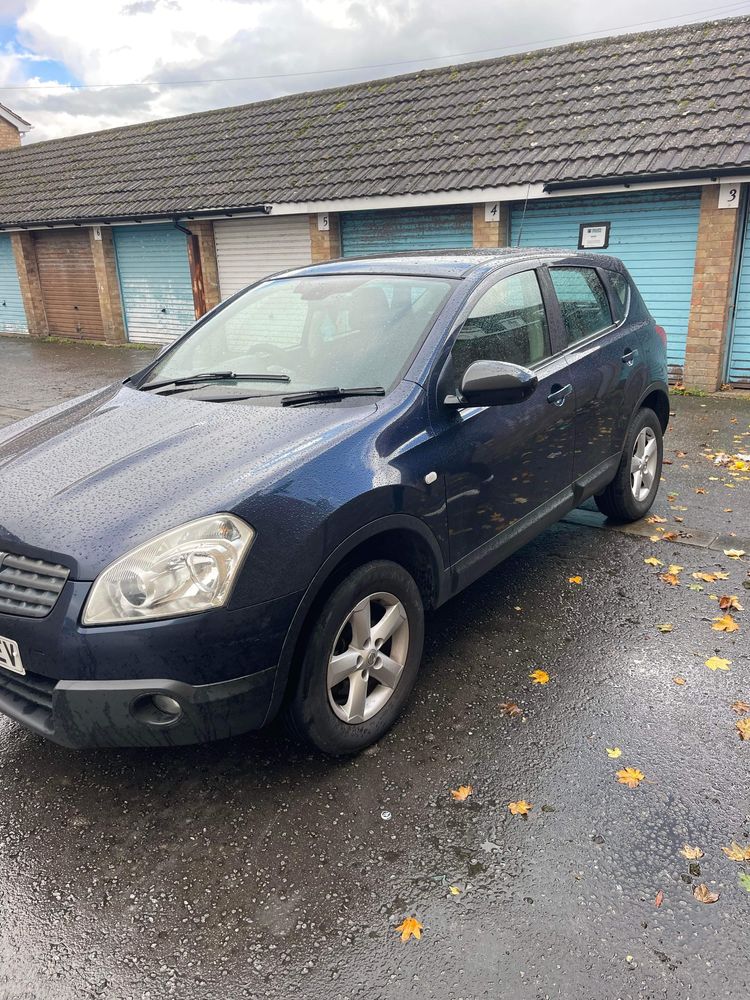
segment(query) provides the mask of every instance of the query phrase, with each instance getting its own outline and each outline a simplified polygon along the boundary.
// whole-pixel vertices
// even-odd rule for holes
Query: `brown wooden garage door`
[[[90,339],[105,339],[89,232],[86,228],[34,233],[36,255],[49,332],[50,336]]]

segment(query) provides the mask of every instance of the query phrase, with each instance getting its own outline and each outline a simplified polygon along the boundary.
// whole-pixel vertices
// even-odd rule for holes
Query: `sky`
[[[321,0],[0,0],[0,102],[33,124],[25,143],[360,81],[594,37],[750,13],[750,0],[625,0],[609,5],[598,0]]]

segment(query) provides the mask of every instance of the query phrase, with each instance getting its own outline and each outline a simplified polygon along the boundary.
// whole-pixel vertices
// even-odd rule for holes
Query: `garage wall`
[[[739,262],[735,307],[733,317],[733,325],[731,330],[727,371],[727,381],[737,386],[750,389],[750,215],[745,204],[746,215]]]
[[[511,218],[511,245],[555,247],[575,249],[578,245],[580,223],[611,222],[609,247],[601,251],[621,258],[630,271],[656,322],[668,332],[668,360],[674,377],[679,377],[684,364],[700,212],[700,188],[649,194],[605,196],[596,198],[554,199],[530,202],[524,216],[522,203],[514,205]]]
[[[114,242],[127,335],[130,341],[149,343],[167,343],[182,335],[196,320],[186,234],[169,224],[113,226]]]
[[[28,328],[13,250],[10,236],[6,234],[0,234],[0,332],[6,333],[27,334]]]
[[[276,272],[309,265],[312,261],[310,233],[308,215],[271,218],[258,218],[215,221],[214,234],[222,299],[229,297],[247,286]]]
[[[381,253],[444,248],[470,248],[473,244],[472,205],[386,211],[367,211],[341,214],[341,227],[342,255],[346,257]]]
[[[40,284],[49,335],[68,338],[101,340],[105,337],[89,229],[64,229],[46,232],[34,232],[33,240]]]

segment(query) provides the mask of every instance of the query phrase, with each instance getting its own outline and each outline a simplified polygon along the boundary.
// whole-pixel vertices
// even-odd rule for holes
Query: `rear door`
[[[592,266],[566,266],[550,265],[548,273],[559,309],[558,316],[576,401],[574,478],[579,479],[621,453],[628,424],[646,383],[647,371],[636,327],[627,318],[614,290],[608,290],[603,272]]]

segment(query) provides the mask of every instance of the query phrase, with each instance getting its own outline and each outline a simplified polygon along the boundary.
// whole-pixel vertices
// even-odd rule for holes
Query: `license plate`
[[[18,644],[14,640],[0,636],[0,667],[18,674],[24,675],[25,671],[22,662]]]

